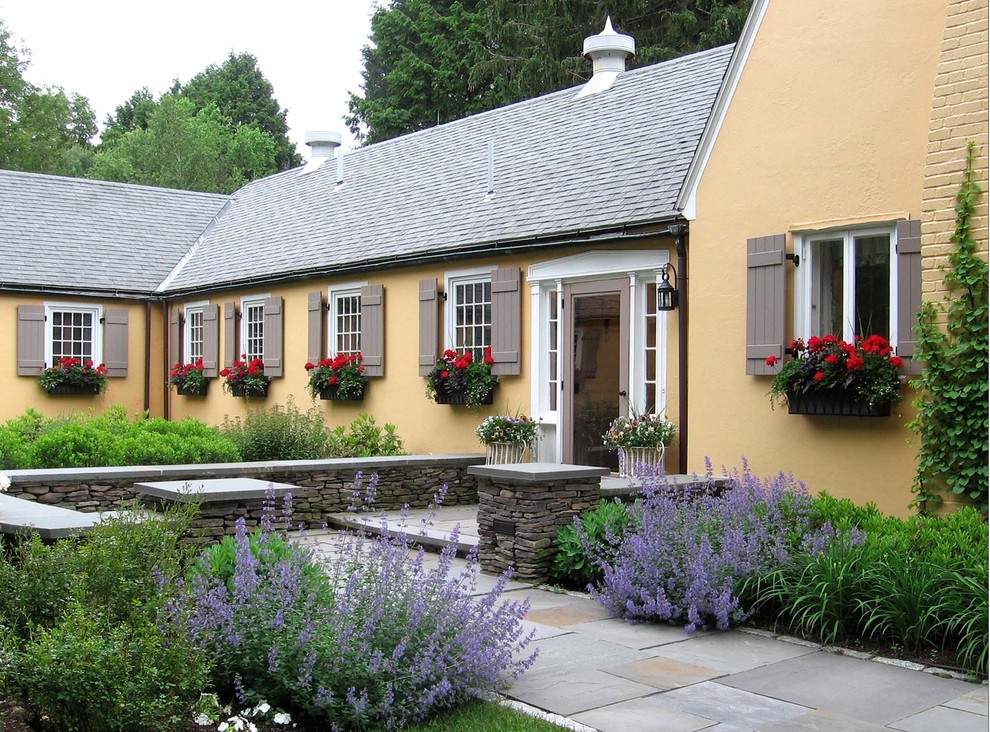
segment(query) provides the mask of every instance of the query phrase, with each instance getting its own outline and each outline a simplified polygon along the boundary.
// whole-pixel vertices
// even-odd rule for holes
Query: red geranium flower
[[[822,381],[825,377],[825,376],[824,372],[820,371],[819,371],[815,373],[814,378],[815,381]]]
[[[775,355],[771,355],[766,358],[765,362],[767,366],[775,366],[779,359]]]

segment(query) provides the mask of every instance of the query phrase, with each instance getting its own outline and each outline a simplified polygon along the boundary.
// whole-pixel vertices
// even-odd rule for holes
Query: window
[[[243,354],[248,361],[256,358],[265,359],[265,297],[259,298],[243,299],[241,307],[242,327],[241,341]]]
[[[205,356],[204,344],[205,340],[204,315],[207,303],[203,302],[187,304],[184,309],[184,316],[185,320],[183,337],[184,349],[183,359],[185,363],[192,363]]]
[[[96,363],[103,361],[100,346],[102,340],[101,326],[102,312],[101,307],[87,307],[49,303],[46,307],[45,361],[47,365],[52,365],[61,357],[75,357],[84,361],[91,360]]]
[[[487,273],[461,276],[449,276],[447,282],[447,312],[445,320],[448,324],[448,347],[458,351],[472,351],[475,359],[483,358],[485,349],[492,345],[492,294],[491,275]]]
[[[804,312],[799,314],[799,336],[832,334],[851,343],[856,336],[880,334],[896,342],[896,268],[895,237],[892,229],[884,228],[813,233],[804,236],[802,262],[804,295],[798,298],[799,309],[804,306]]]
[[[361,284],[330,288],[328,296],[329,311],[328,326],[328,348],[331,355],[339,353],[354,354],[362,351]]]

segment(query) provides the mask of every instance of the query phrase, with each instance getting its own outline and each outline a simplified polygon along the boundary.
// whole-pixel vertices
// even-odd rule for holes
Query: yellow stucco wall
[[[689,248],[691,285],[690,356],[690,460],[692,469],[701,469],[706,454],[718,465],[738,466],[743,455],[757,474],[791,471],[814,491],[823,490],[861,502],[874,501],[887,513],[908,514],[916,450],[904,425],[912,415],[909,391],[892,417],[881,419],[791,416],[783,409],[771,410],[768,395],[770,378],[745,375],[746,238],[788,232],[787,250],[793,251],[792,229],[825,227],[843,220],[863,222],[920,217],[931,103],[947,6],[946,0],[804,0],[771,0],[697,191],[697,219],[692,222]],[[793,286],[793,271],[789,264],[788,287]]]
[[[485,415],[518,412],[532,415],[530,369],[532,333],[530,288],[526,280],[529,265],[588,251],[589,247],[546,251],[542,253],[452,262],[446,265],[380,271],[348,278],[315,280],[190,297],[189,302],[208,300],[220,305],[251,295],[267,294],[283,297],[285,376],[274,378],[266,400],[237,399],[222,391],[220,380],[212,380],[207,398],[189,398],[171,394],[170,414],[174,420],[190,415],[211,424],[221,424],[225,418],[244,417],[251,409],[266,408],[292,400],[303,411],[315,403],[330,425],[350,424],[362,411],[373,415],[379,425],[394,423],[407,451],[415,454],[474,452],[484,451],[473,432]],[[425,379],[418,374],[419,301],[418,280],[435,276],[442,290],[446,272],[485,267],[518,267],[521,271],[521,321],[522,375],[502,376],[492,406],[470,409],[460,406],[438,405],[425,397]],[[325,294],[329,286],[357,282],[385,286],[385,377],[372,377],[363,402],[312,401],[306,389],[308,377],[303,365],[307,362],[307,293],[319,290]],[[670,397],[670,414],[676,415],[676,390],[673,386],[676,350],[676,322],[671,320],[668,338],[668,390]],[[635,245],[622,244],[622,249],[657,248],[658,241]]]
[[[122,404],[132,413],[140,413],[145,407],[145,371],[152,375],[150,411],[153,416],[161,416],[163,403],[161,391],[153,385],[162,381],[161,359],[160,328],[160,312],[152,308],[152,356],[150,370],[146,369],[146,355],[145,346],[146,306],[144,302],[82,298],[57,295],[46,297],[4,294],[0,298],[0,343],[9,344],[12,354],[4,367],[9,378],[5,380],[4,398],[0,403],[0,421],[5,421],[25,412],[29,407],[49,416],[78,412],[101,411],[111,404]],[[16,355],[17,337],[17,305],[42,305],[46,302],[73,303],[128,310],[128,376],[119,378],[110,378],[106,391],[101,395],[87,396],[50,396],[40,389],[37,378],[33,376],[18,376]]]

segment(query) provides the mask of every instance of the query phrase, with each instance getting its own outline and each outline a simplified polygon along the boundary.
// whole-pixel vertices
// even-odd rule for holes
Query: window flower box
[[[177,394],[185,396],[206,396],[207,388],[209,383],[205,376],[203,359],[199,357],[196,361],[185,364],[177,363],[173,365],[170,374],[169,384],[175,387]]]
[[[490,347],[485,347],[483,359],[475,362],[473,353],[470,349],[459,354],[453,350],[446,350],[426,377],[426,396],[441,404],[476,406],[493,404],[493,392],[500,379],[490,371],[494,362]]]
[[[833,389],[822,391],[814,391],[802,393],[796,392],[787,392],[788,414],[832,416],[875,417],[888,417],[892,411],[890,402],[871,404],[858,397],[855,392],[842,389]]]
[[[365,396],[365,390],[363,387],[357,392],[344,393],[338,385],[329,385],[318,389],[318,395],[321,400],[340,401],[363,401]]]
[[[264,399],[268,394],[269,384],[265,383],[262,385],[254,385],[243,383],[230,385],[230,392],[232,396],[239,398],[259,397]]]
[[[261,358],[257,358],[247,361],[246,356],[242,355],[242,360],[233,362],[231,366],[220,371],[219,375],[224,379],[222,387],[235,397],[267,397],[271,377],[264,375],[264,364]]]
[[[207,381],[198,386],[194,386],[187,384],[179,386],[178,384],[176,387],[176,393],[181,396],[198,397],[200,396],[205,397],[208,391],[209,382]]]
[[[62,383],[54,386],[46,391],[51,395],[94,395],[99,394],[101,390],[99,384],[82,384]]]

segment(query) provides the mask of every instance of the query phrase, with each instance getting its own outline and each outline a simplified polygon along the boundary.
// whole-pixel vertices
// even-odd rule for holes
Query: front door
[[[617,278],[563,285],[563,337],[562,462],[618,469],[618,455],[604,447],[602,438],[611,421],[628,412],[629,368],[629,280]]]

